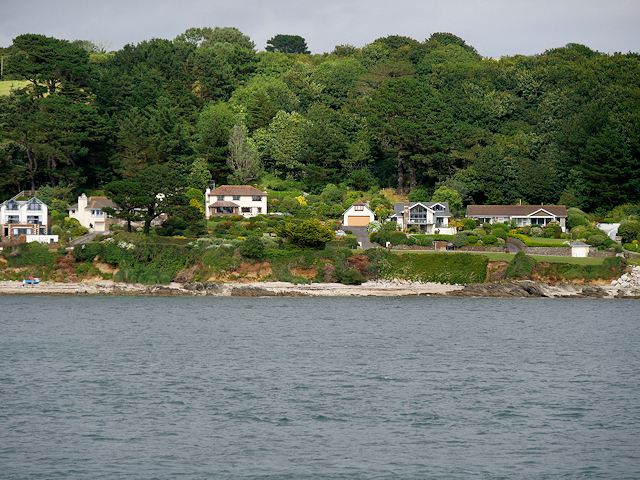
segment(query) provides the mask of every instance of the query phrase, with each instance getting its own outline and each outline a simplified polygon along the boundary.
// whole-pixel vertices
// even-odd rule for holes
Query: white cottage
[[[43,202],[35,197],[25,200],[17,200],[15,197],[0,204],[0,232],[3,237],[8,238],[17,238],[24,234],[27,242],[36,241],[43,243],[48,243],[57,242],[58,235],[48,235],[48,206]]]
[[[214,216],[222,216],[241,215],[246,218],[250,218],[262,214],[267,214],[267,193],[249,185],[223,185],[213,190],[207,189],[205,193],[205,203],[206,201],[205,215],[207,219]]]
[[[365,226],[369,223],[375,220],[375,214],[367,205],[360,200],[358,200],[343,213],[343,226]]]
[[[78,199],[78,203],[68,208],[70,218],[77,219],[82,226],[92,231],[99,232],[103,232],[108,230],[108,219],[111,217],[102,209],[106,207],[116,208],[116,205],[106,197],[102,196],[96,196],[88,197],[83,193]]]

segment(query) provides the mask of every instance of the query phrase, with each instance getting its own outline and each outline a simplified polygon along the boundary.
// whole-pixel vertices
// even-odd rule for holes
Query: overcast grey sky
[[[600,52],[640,52],[640,0],[318,0],[314,1],[290,0],[180,0],[1,0],[0,31],[0,46],[8,47],[15,36],[27,33],[36,33],[63,39],[108,40],[114,49],[153,38],[171,39],[191,27],[234,26],[253,39],[259,51],[264,49],[266,41],[276,34],[300,35],[305,38],[312,53],[331,52],[336,45],[351,44],[360,47],[386,35],[403,35],[422,41],[435,32],[450,32],[462,38],[483,56],[497,58],[507,55],[541,53],[547,49],[562,46],[568,43],[580,43]]]

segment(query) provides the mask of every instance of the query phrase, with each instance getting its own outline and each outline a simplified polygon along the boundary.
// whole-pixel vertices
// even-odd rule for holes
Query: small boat
[[[41,280],[41,278],[37,277],[30,277],[29,279],[25,280],[25,283],[30,284],[39,284]]]

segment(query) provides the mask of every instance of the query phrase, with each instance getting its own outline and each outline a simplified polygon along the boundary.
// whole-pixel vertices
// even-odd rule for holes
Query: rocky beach
[[[43,282],[38,284],[25,286],[19,281],[0,281],[0,294],[61,294],[80,295],[84,294],[107,295],[208,296],[258,297],[265,296],[380,296],[384,297],[434,295],[473,297],[538,297],[561,298],[640,298],[640,267],[636,266],[629,272],[607,284],[579,283],[564,283],[550,284],[528,280],[464,285],[415,282],[395,279],[391,281],[371,281],[358,285],[346,285],[334,283],[326,283],[296,284],[284,282],[253,282],[239,283],[229,282],[179,283],[173,282],[167,285],[146,285],[102,280],[73,283]]]

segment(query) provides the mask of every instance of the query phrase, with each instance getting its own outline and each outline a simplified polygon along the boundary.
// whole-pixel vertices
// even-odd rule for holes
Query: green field
[[[27,81],[7,80],[9,81],[0,81],[0,95],[9,95],[12,89],[23,88],[30,83]]]
[[[605,258],[583,258],[565,257],[553,256],[531,255],[536,261],[541,262],[588,265],[601,265]],[[505,253],[483,252],[472,252],[466,251],[464,252],[444,252],[449,254],[462,253],[466,253],[485,256],[491,260],[496,261],[511,261],[514,255]],[[392,251],[393,253],[400,254],[410,253],[413,254],[432,254],[437,252],[432,251],[418,250],[408,250],[404,251]]]

